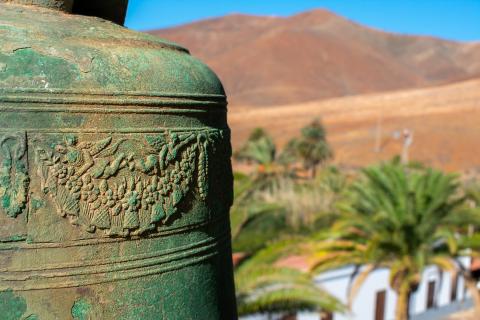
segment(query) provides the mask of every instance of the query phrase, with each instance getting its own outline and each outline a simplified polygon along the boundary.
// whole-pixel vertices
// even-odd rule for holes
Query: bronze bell
[[[123,23],[127,1],[0,0],[0,319],[236,319],[231,256],[229,209],[232,202],[232,184],[230,135],[226,120],[226,97],[221,83],[212,71],[179,46],[152,36],[131,31],[105,19]]]

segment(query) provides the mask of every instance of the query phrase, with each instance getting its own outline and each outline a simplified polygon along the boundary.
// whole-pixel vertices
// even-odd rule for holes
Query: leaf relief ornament
[[[208,154],[214,152],[216,143],[223,138],[224,133],[220,130],[203,130],[195,132],[178,132],[166,131],[157,135],[146,136],[141,139],[131,137],[115,140],[110,136],[98,141],[80,141],[76,135],[66,135],[61,143],[55,144],[52,149],[37,147],[35,153],[38,174],[41,179],[41,189],[53,199],[57,212],[60,216],[69,218],[72,224],[84,226],[89,233],[102,229],[107,237],[124,237],[142,234],[156,230],[159,225],[167,223],[177,213],[182,202],[189,196],[205,201],[208,194]],[[126,143],[131,146],[122,148]],[[135,150],[130,152],[124,150]]]
[[[25,159],[26,147],[26,138],[24,133],[6,134],[0,135],[0,211],[10,217],[15,218],[25,210],[28,198],[29,178]]]

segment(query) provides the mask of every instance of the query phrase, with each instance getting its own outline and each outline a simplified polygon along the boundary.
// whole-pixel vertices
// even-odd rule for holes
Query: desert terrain
[[[186,46],[192,54],[207,63],[220,77],[224,84],[232,106],[252,105],[261,107],[304,102],[334,97],[431,86],[480,77],[480,43],[463,43],[422,36],[403,35],[384,32],[364,26],[325,10],[314,10],[288,17],[268,17],[241,15],[233,15],[202,21],[168,29],[151,31],[151,33]]]
[[[480,79],[436,87],[329,99],[299,104],[286,105],[266,108],[236,106],[229,109],[229,121],[232,131],[234,148],[238,148],[246,139],[253,128],[262,127],[268,130],[280,146],[284,145],[290,138],[298,134],[300,129],[316,118],[321,119],[326,127],[329,141],[333,147],[335,154],[334,161],[341,166],[358,167],[391,157],[402,152],[403,141],[402,132],[407,129],[413,132],[413,140],[408,157],[442,169],[462,171],[480,169]],[[380,150],[374,150],[378,145],[377,138],[380,142]]]
[[[179,27],[151,31],[151,33],[186,46],[193,54],[207,63],[222,78],[229,100],[229,119],[233,134],[233,148],[238,148],[254,127],[262,127],[268,130],[280,146],[299,133],[300,128],[319,117],[327,127],[329,141],[335,152],[335,164],[356,168],[402,153],[402,133],[406,129],[413,133],[413,142],[408,152],[409,158],[448,170],[463,171],[475,171],[480,168],[480,42],[463,43],[422,36],[393,34],[366,27],[325,10],[315,10],[288,17],[267,17],[236,15],[201,21]]]

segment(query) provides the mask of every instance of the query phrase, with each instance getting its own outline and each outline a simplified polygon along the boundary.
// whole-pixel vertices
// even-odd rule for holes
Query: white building
[[[453,277],[450,273],[441,271],[436,267],[425,268],[418,290],[412,296],[410,302],[410,314],[412,320],[435,320],[440,319],[452,313],[469,308],[473,305],[465,286],[464,280],[461,276]],[[332,314],[321,317],[319,313],[305,312],[299,312],[295,320],[394,320],[396,301],[396,294],[389,286],[389,269],[378,269],[368,277],[360,289],[353,303],[351,312],[346,314]],[[354,270],[353,266],[342,268],[322,273],[315,277],[315,282],[324,289],[347,305],[348,290]],[[279,319],[274,316],[259,315],[243,319],[254,320]],[[462,263],[466,268],[470,267],[470,258],[463,258]]]

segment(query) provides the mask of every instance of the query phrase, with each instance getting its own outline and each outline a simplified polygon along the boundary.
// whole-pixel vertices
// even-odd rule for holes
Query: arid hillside
[[[409,36],[387,33],[365,27],[324,10],[315,10],[287,18],[234,15],[199,22],[171,29],[152,31],[156,35],[179,43],[190,49],[193,55],[197,56],[208,64],[218,73],[225,85],[232,108],[242,105],[269,106],[303,102],[335,97],[402,89],[424,87],[464,80],[480,76],[480,43],[459,43],[427,37]]]
[[[246,139],[253,128],[259,126],[266,128],[280,145],[284,145],[290,138],[298,134],[301,128],[317,117],[322,119],[327,129],[329,142],[333,145],[336,163],[350,167],[357,167],[384,159],[388,159],[402,151],[402,130],[407,129],[413,132],[413,141],[409,154],[410,159],[417,160],[449,170],[480,170],[480,79],[476,79],[437,87],[336,98],[300,104],[296,104],[266,108],[246,107],[230,108],[229,121],[232,128],[234,147],[238,147]],[[380,137],[381,152],[375,152],[376,138]]]

